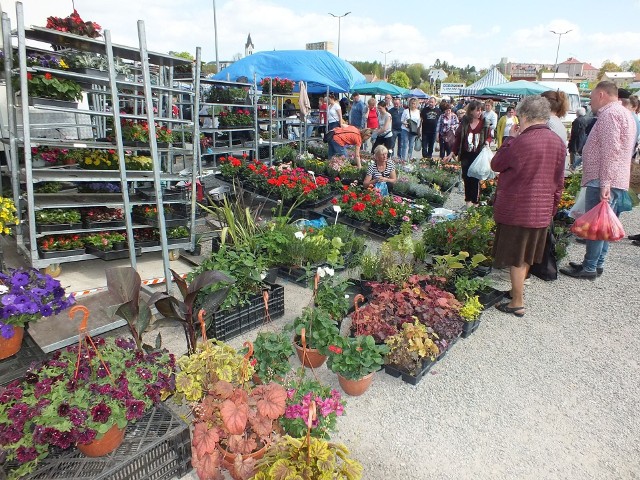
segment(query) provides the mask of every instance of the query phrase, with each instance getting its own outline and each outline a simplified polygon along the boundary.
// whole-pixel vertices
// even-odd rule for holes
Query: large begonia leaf
[[[206,454],[214,453],[216,450],[216,446],[219,441],[218,433],[216,428],[209,428],[207,424],[202,422],[196,424],[193,433],[193,439],[192,441],[194,449],[198,454],[201,459]]]
[[[286,391],[282,386],[274,383],[257,387],[254,391],[254,395],[257,399],[257,409],[259,414],[273,420],[285,414],[287,396]]]
[[[227,398],[221,406],[220,411],[224,424],[231,435],[239,435],[244,432],[248,419],[248,406],[245,404],[237,404]]]

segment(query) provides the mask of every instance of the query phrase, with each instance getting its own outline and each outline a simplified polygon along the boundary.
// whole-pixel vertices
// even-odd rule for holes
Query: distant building
[[[253,54],[255,48],[252,42],[252,41],[251,37],[249,32],[245,46],[245,54],[244,56],[246,57]]]
[[[553,65],[545,64],[508,62],[507,58],[503,57],[497,67],[504,75],[512,81],[521,80],[534,81],[538,79],[538,75],[541,70],[553,70]]]
[[[306,50],[321,50],[328,51],[332,53],[335,53],[334,42],[328,41],[322,41],[324,42],[320,42],[308,43],[306,45]]]
[[[368,83],[374,82],[379,80],[377,76],[374,74],[364,74],[367,84]]]
[[[634,82],[636,76],[634,72],[605,72],[603,76],[602,80],[608,80],[612,81],[619,87],[625,86],[633,82]]]
[[[600,70],[588,63],[582,62],[573,57],[571,57],[559,64],[557,70],[558,73],[566,73],[572,82],[577,83],[584,81],[592,82],[596,80]]]

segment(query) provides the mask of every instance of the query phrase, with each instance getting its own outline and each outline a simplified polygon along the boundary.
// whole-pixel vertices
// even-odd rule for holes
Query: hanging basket
[[[94,440],[88,444],[78,444],[77,447],[86,457],[100,457],[106,455],[119,447],[124,440],[125,429],[120,429],[117,425],[113,425],[103,436]]]

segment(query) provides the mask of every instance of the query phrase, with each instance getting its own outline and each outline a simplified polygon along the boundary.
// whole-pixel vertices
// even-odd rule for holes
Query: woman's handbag
[[[444,137],[444,141],[450,148],[455,142],[455,140],[456,134],[454,129],[450,129],[445,133]]]
[[[556,244],[556,240],[553,231],[553,222],[547,230],[547,236],[542,261],[539,263],[531,265],[529,270],[530,274],[535,276],[545,281],[557,280],[557,259],[555,250]]]
[[[419,130],[419,122],[414,120],[410,118],[408,120],[408,129],[410,133],[414,134],[418,134]]]
[[[414,149],[417,153],[418,152],[422,151],[422,142],[420,138],[421,137],[416,137],[414,144]]]

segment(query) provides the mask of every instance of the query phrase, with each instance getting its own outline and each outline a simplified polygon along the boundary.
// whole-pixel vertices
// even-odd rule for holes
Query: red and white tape
[[[73,292],[75,298],[107,290],[106,286],[102,287],[99,287],[91,289],[84,290],[76,292]],[[166,277],[158,277],[141,281],[142,285],[155,285],[162,284],[166,282]],[[180,278],[184,279],[189,274],[180,274]]]

